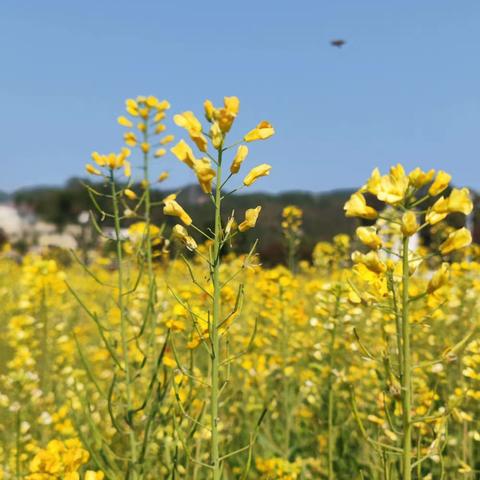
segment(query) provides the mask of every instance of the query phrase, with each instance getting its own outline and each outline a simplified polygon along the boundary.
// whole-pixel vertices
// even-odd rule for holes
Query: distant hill
[[[8,200],[10,195],[5,192],[0,191],[0,202],[4,202]]]
[[[299,191],[289,191],[278,194],[262,193],[252,193],[234,194],[224,199],[225,215],[234,210],[238,221],[242,221],[245,209],[262,205],[261,216],[256,228],[236,238],[236,245],[241,251],[245,251],[257,237],[261,239],[258,249],[265,263],[277,263],[283,261],[285,254],[280,225],[282,209],[288,205],[296,205],[304,211],[303,236],[300,254],[302,258],[309,258],[314,245],[319,241],[329,240],[338,233],[353,233],[360,220],[346,218],[343,211],[343,206],[354,190],[336,190],[331,192],[311,193]],[[81,212],[93,208],[84,184],[89,181],[73,177],[62,187],[44,187],[21,189],[10,196],[21,209],[33,212],[43,220],[57,225],[60,229],[66,225],[77,222],[78,216]],[[210,228],[212,204],[201,191],[198,185],[188,185],[181,189],[178,198],[181,203],[194,220],[197,226],[203,229]],[[152,190],[152,202],[159,202],[173,190]],[[161,206],[153,210],[153,221],[158,224],[165,222]],[[480,238],[480,221],[476,221],[478,216],[478,208],[475,208],[474,237],[478,242]],[[100,199],[98,203],[109,210],[107,199]],[[90,183],[97,191],[103,191],[104,185]],[[452,217],[454,223],[464,222],[464,218]],[[371,199],[372,206],[381,206],[377,199]],[[172,226],[176,220],[169,217],[166,222]],[[107,217],[102,224],[112,225]],[[475,205],[479,204],[479,197],[475,194]],[[138,185],[131,187],[139,193],[140,189]]]
[[[259,250],[263,257],[272,262],[277,262],[285,257],[280,225],[282,208],[293,203],[304,210],[304,238],[302,244],[302,257],[308,257],[315,243],[321,240],[331,239],[336,233],[351,233],[356,225],[355,221],[345,218],[343,211],[343,205],[353,191],[347,190],[339,190],[330,192],[316,194],[299,191],[291,191],[278,194],[260,193],[233,194],[224,200],[225,212],[235,211],[238,220],[242,220],[245,209],[261,205],[262,211],[257,227],[246,235],[238,238],[241,243],[236,245],[241,249],[246,249],[256,237],[260,238]],[[91,209],[91,202],[83,184],[86,180],[73,178],[62,187],[40,187],[21,189],[12,195],[14,202],[23,209],[31,210],[44,221],[53,223],[60,228],[70,223],[76,223],[80,212]],[[197,185],[188,185],[180,190],[179,201],[194,219],[196,224],[202,228],[208,228],[211,217],[211,204]],[[173,191],[170,190],[153,190],[153,201],[159,201]],[[152,218],[157,224],[165,221],[161,208],[156,208]],[[95,183],[94,188],[101,191],[103,186]],[[169,218],[167,223],[172,224],[174,219]],[[98,202],[104,206],[105,201]]]

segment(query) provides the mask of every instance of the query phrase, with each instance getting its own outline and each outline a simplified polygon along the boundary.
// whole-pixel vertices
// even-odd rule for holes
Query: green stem
[[[401,382],[402,394],[403,445],[402,462],[403,480],[411,480],[411,469],[412,447],[411,443],[412,437],[412,424],[411,417],[412,395],[411,364],[410,330],[409,315],[409,300],[408,296],[409,282],[409,237],[404,235],[402,258],[403,262],[402,293],[402,370]]]
[[[282,304],[281,315],[282,335],[283,369],[283,413],[285,422],[284,425],[283,449],[285,458],[288,458],[290,453],[291,423],[291,411],[290,388],[290,383],[289,378],[285,371],[288,366],[290,356],[289,349],[289,341],[290,335],[289,322],[285,314],[285,310],[286,306],[283,297],[284,292],[282,286],[280,286],[280,300]]]
[[[331,333],[331,337],[329,357],[329,365],[328,394],[328,408],[327,412],[328,418],[327,446],[328,480],[334,480],[334,448],[335,444],[334,431],[334,403],[335,399],[334,392],[334,375],[333,371],[335,367],[335,346],[336,336],[337,320],[339,313],[341,293],[337,291],[335,306],[333,316],[333,320],[334,324]]]
[[[288,264],[289,270],[293,273],[291,274],[295,273],[296,268],[295,261],[295,246],[294,244],[295,240],[290,237],[289,236],[288,245]]]
[[[212,273],[213,287],[213,314],[211,322],[211,341],[212,345],[211,358],[211,453],[212,475],[212,480],[220,480],[221,476],[221,470],[219,450],[218,414],[219,394],[219,387],[220,345],[218,327],[221,321],[221,296],[220,269],[220,250],[222,238],[221,211],[221,187],[222,165],[222,150],[219,148],[216,179],[215,206],[214,244]]]
[[[46,296],[45,287],[42,290],[41,298],[40,313],[42,320],[43,325],[42,332],[42,352],[41,377],[41,389],[43,393],[44,398],[48,396],[49,393],[48,388],[49,353],[48,334],[49,329],[47,312],[46,305]]]
[[[149,157],[148,152],[143,152],[143,165],[145,188],[145,202],[144,215],[146,227],[146,244],[147,262],[149,281],[150,288],[154,281],[151,238],[150,232],[151,218],[151,195],[149,173]],[[148,143],[149,138],[148,131],[147,122],[143,135],[143,139],[144,143]]]
[[[333,480],[334,478],[333,460],[334,456],[333,425],[333,401],[334,403],[333,387],[334,386],[330,385],[328,395],[328,454],[328,480]]]
[[[125,369],[127,418],[132,410],[131,375],[128,350],[127,329],[127,320],[125,314],[123,295],[124,290],[123,283],[123,268],[122,264],[123,258],[121,236],[121,230],[119,212],[118,199],[113,169],[112,168],[110,177],[113,207],[114,213],[114,225],[118,274],[118,294],[117,301],[120,312],[121,344],[122,343],[124,371]],[[130,461],[134,470],[137,458],[137,450],[135,434],[133,426],[133,419],[129,418],[129,440],[131,457]],[[131,478],[136,478],[135,469]],[[128,469],[126,476],[128,479],[130,469]]]
[[[153,259],[151,229],[151,209],[152,209],[149,166],[149,153],[144,151],[143,154],[143,178],[145,191],[144,196],[145,245],[147,265],[148,289],[148,296],[145,317],[145,325],[150,326],[150,337],[148,342],[148,346],[150,350],[154,349],[155,343],[156,321],[155,311],[156,295],[156,283],[153,265]],[[143,143],[149,143],[149,139],[148,122],[145,122],[145,129],[143,132]],[[149,351],[149,355],[154,352]]]
[[[49,329],[48,314],[46,302],[47,295],[44,287],[42,290],[40,313],[43,321],[42,338],[42,348],[41,371],[40,375],[41,383],[41,389],[43,393],[43,398],[48,401],[50,398],[50,384],[49,380],[50,368],[50,352],[48,334],[49,336]],[[41,435],[42,441],[45,445],[47,441],[47,429],[44,428]],[[49,408],[49,404],[45,404],[43,408]]]
[[[403,364],[402,359],[402,322],[401,317],[398,306],[397,293],[393,277],[393,272],[389,270],[388,277],[389,288],[392,294],[392,303],[394,311],[396,328],[396,339],[398,359],[399,371],[399,375],[401,379],[402,376],[402,368]]]
[[[16,479],[19,480],[21,477],[21,461],[20,463],[21,455],[21,412],[20,408],[17,412],[16,419]]]

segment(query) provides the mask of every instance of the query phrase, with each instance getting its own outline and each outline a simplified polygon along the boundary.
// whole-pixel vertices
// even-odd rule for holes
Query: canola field
[[[126,113],[117,120],[125,128],[124,143],[116,153],[94,153],[86,171],[108,188],[106,192],[86,184],[92,202],[91,219],[99,244],[88,252],[28,254],[18,260],[6,245],[0,257],[0,479],[53,480],[232,479],[287,480],[322,479],[395,480],[480,478],[480,345],[479,334],[480,251],[467,228],[448,224],[451,214],[464,219],[474,209],[467,188],[450,188],[451,176],[444,171],[405,171],[400,164],[383,174],[376,169],[345,205],[343,214],[359,220],[355,236],[340,235],[316,245],[311,261],[298,261],[297,254],[301,241],[302,212],[292,204],[282,212],[285,264],[266,269],[256,254],[254,243],[247,252],[236,249],[236,238],[262,221],[261,204],[242,212],[224,211],[223,199],[261,181],[273,166],[252,160],[257,142],[266,141],[276,132],[267,120],[246,132],[234,133],[240,100],[228,96],[219,108],[206,100],[202,122],[191,110],[173,116],[179,140],[166,131],[169,103],[150,96],[127,100]],[[190,170],[211,205],[211,227],[202,231],[172,193],[158,204],[150,199],[151,190],[169,180],[167,172],[151,179],[151,164],[170,152]],[[152,224],[152,209],[159,209],[177,223]],[[430,240],[427,245],[420,234],[428,231]],[[114,233],[106,234],[107,222]]]

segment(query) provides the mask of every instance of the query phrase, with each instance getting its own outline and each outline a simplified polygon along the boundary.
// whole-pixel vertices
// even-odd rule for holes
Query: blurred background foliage
[[[302,239],[299,252],[299,259],[310,260],[314,245],[320,241],[329,241],[338,233],[352,234],[359,224],[359,220],[346,218],[343,213],[343,206],[354,190],[344,189],[327,192],[315,193],[300,191],[289,191],[277,194],[258,192],[228,196],[225,200],[225,212],[235,211],[241,213],[253,205],[262,205],[261,221],[254,230],[243,235],[234,246],[240,251],[246,251],[256,238],[262,239],[257,249],[264,265],[276,265],[285,261],[285,245],[281,232],[281,215],[283,208],[289,205],[295,205],[303,210]],[[13,202],[19,209],[30,212],[41,220],[53,224],[61,230],[67,225],[78,223],[79,214],[90,209],[91,203],[84,184],[88,184],[100,191],[105,187],[100,183],[95,183],[79,178],[72,178],[63,187],[43,187],[23,188],[9,195],[0,192],[0,200]],[[205,199],[197,185],[189,185],[181,189],[178,197],[182,205],[196,221],[197,226],[205,230],[210,226],[209,222],[211,205]],[[472,229],[475,242],[480,240],[480,224],[477,205],[479,201],[478,195],[473,193],[475,206]],[[163,216],[161,208],[155,208],[152,213],[154,223],[159,224],[166,222],[173,225],[174,221]],[[152,189],[152,202],[158,202],[172,192],[172,190]],[[448,221],[457,228],[463,224],[465,217],[453,215]],[[369,197],[369,202],[375,207],[379,206],[378,200]],[[101,223],[105,227],[111,226],[108,218]],[[134,185],[132,190],[141,191],[140,185]],[[428,231],[424,235],[428,245]]]

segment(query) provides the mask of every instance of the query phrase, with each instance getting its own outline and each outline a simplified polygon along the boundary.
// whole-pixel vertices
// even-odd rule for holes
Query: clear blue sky
[[[393,2],[382,0],[270,0],[210,1],[112,0],[2,0],[0,20],[0,120],[1,162],[0,189],[10,191],[18,187],[39,184],[60,184],[70,176],[81,174],[92,150],[111,151],[120,147],[122,130],[116,123],[116,117],[122,113],[124,98],[148,93],[171,100],[172,113],[192,109],[200,114],[205,97],[219,104],[224,95],[237,95],[241,100],[241,111],[236,131],[239,135],[263,119],[271,120],[278,134],[269,141],[252,145],[250,164],[268,162],[274,167],[270,176],[258,184],[264,190],[306,189],[316,191],[361,185],[375,165],[385,169],[393,163],[446,169],[454,175],[454,183],[480,187],[479,159],[480,123],[480,2],[476,0],[405,0]],[[171,156],[159,161],[160,167],[170,170],[174,187],[192,180],[191,174]],[[349,43],[342,49],[331,48],[328,41],[339,36]],[[174,125],[169,129],[178,136],[183,133]]]

